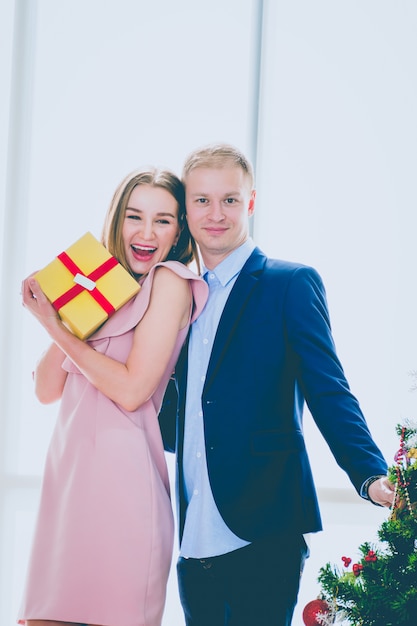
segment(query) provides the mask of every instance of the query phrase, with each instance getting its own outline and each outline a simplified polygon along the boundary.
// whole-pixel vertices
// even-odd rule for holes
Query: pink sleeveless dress
[[[157,417],[166,387],[189,329],[188,325],[179,332],[174,352],[156,392],[144,405],[132,412],[126,411],[92,386],[68,358],[62,366],[68,373],[57,420],[46,459],[40,504],[22,605],[17,622],[23,625],[27,619],[55,620],[109,626],[159,626],[162,618],[173,545],[173,517],[169,490],[169,479]],[[148,307],[154,274],[153,268],[136,297],[119,310],[90,338],[89,343],[95,349],[123,363],[131,350],[134,330]],[[193,307],[190,313],[190,324],[199,315],[207,300],[207,285],[181,263],[169,261],[161,264],[189,281],[193,296]]]

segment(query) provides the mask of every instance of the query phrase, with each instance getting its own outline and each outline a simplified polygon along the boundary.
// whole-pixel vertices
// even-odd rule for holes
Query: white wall
[[[268,254],[315,265],[326,283],[335,337],[351,385],[360,400],[377,441],[391,462],[397,443],[393,428],[403,417],[415,417],[415,400],[408,371],[417,368],[414,229],[416,225],[416,45],[417,7],[413,0],[318,1],[188,0],[143,2],[136,0],[4,0],[0,7],[0,76],[3,97],[0,103],[0,170],[3,307],[1,311],[0,446],[0,624],[13,625],[21,590],[44,458],[57,407],[40,407],[33,397],[30,372],[47,339],[20,305],[19,287],[23,276],[44,264],[88,229],[98,235],[113,189],[125,174],[140,164],[155,163],[179,171],[188,150],[210,141],[223,140],[237,144],[254,159],[257,173],[258,201],[253,233],[257,242]],[[335,561],[372,536],[386,512],[361,503],[331,457],[307,414],[306,429],[323,511],[325,531],[312,539],[312,554],[304,575],[294,626],[302,625],[301,610],[317,593],[316,572],[328,560]],[[182,624],[174,570],[169,589],[166,624]],[[257,75],[259,14],[263,6],[262,73]]]

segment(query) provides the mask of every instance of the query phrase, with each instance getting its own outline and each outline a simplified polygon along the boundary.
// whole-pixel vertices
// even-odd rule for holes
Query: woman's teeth
[[[133,245],[131,246],[134,252],[139,255],[147,255],[152,254],[156,251],[156,247],[151,247],[143,246]]]

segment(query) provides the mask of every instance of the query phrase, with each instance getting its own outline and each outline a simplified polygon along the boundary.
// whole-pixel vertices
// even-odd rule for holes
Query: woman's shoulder
[[[154,273],[158,271],[162,268],[175,274],[178,276],[187,280],[193,280],[200,281],[204,282],[202,278],[200,277],[193,271],[183,264],[178,261],[164,261],[156,264],[151,270],[146,280],[152,280]]]
[[[166,261],[157,264],[153,267],[146,280],[152,283],[156,272],[159,272],[160,268],[164,269],[164,274],[169,278],[168,272],[174,273],[178,278],[188,282],[189,286],[190,286],[193,299],[193,309],[191,321],[194,321],[204,308],[208,297],[208,285],[202,278],[183,264],[177,261]]]
[[[171,296],[175,298],[178,281],[181,281],[180,287],[185,286],[187,290],[191,288],[192,300],[192,321],[200,314],[207,300],[208,294],[208,287],[204,280],[184,265],[176,261],[165,261],[155,265],[143,281],[139,291],[135,296],[113,315],[107,321],[90,339],[95,340],[121,335],[135,327],[143,317],[149,305],[154,283],[155,273],[158,268],[165,268],[162,278],[168,277],[167,281],[163,280],[159,282],[169,285]],[[169,281],[170,276],[176,280]]]

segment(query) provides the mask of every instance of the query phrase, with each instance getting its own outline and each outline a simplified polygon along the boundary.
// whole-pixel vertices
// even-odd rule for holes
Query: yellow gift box
[[[138,283],[95,237],[88,232],[65,251],[60,254],[50,263],[34,275],[41,288],[58,312],[63,322],[75,335],[84,340],[97,330],[107,319],[113,313],[121,307],[139,291],[140,287]]]

